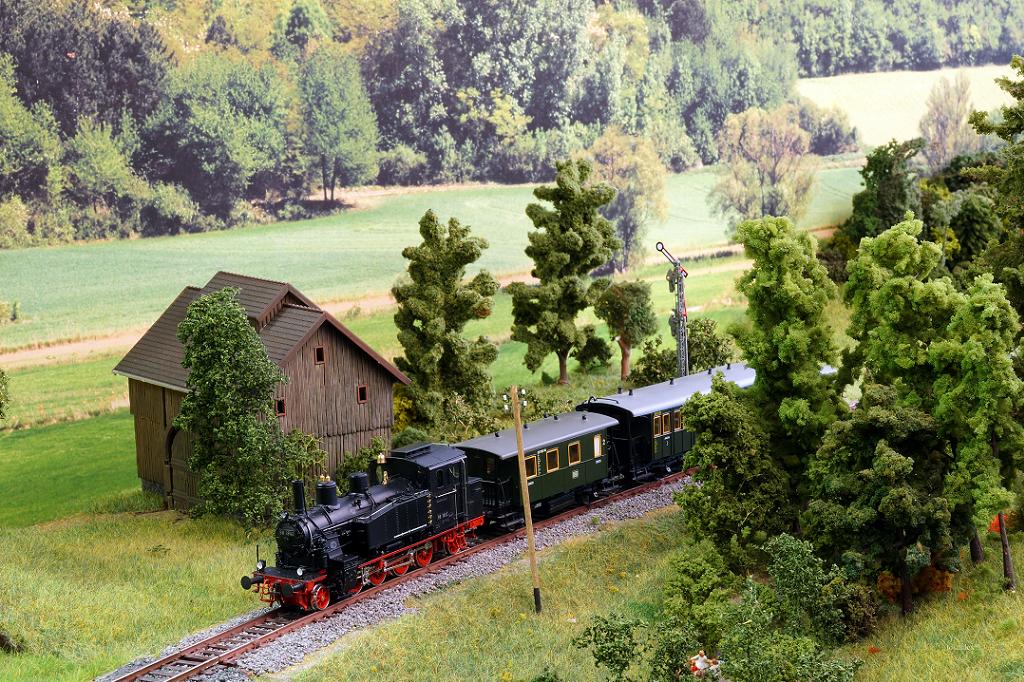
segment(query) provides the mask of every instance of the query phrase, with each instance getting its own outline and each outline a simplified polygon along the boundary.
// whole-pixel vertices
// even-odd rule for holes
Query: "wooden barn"
[[[192,437],[172,426],[186,391],[187,371],[182,367],[183,349],[175,334],[189,304],[202,295],[228,287],[239,288],[238,298],[271,357],[290,381],[277,387],[273,397],[278,418],[284,432],[296,428],[317,437],[328,454],[328,471],[333,473],[345,454],[368,445],[376,435],[390,441],[393,418],[392,390],[394,383],[409,381],[400,371],[290,284],[222,272],[214,276],[202,289],[187,286],[112,371],[128,378],[130,407],[134,419],[138,473],[144,488],[164,493],[167,506],[184,510],[198,501],[195,477],[187,465]]]

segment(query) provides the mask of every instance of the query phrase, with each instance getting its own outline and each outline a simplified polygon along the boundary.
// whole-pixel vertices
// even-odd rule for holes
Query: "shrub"
[[[142,234],[146,236],[167,235],[198,231],[201,224],[199,209],[184,189],[177,185],[159,182],[153,185],[152,191],[144,202],[141,212],[141,220]]]
[[[588,373],[608,365],[613,354],[611,347],[605,340],[597,335],[593,326],[589,325],[583,329],[585,338],[583,344],[574,350],[571,355],[579,362],[580,371]]]
[[[382,185],[417,185],[428,181],[430,177],[428,161],[425,154],[412,148],[405,144],[400,143],[394,147],[381,153],[379,157],[379,169],[377,181]]]
[[[677,633],[672,637],[690,637],[707,649],[712,649],[718,646],[724,633],[724,629],[727,599],[733,594],[738,578],[727,568],[725,560],[710,539],[704,539],[698,542],[688,541],[671,559],[671,573],[665,584],[665,611],[671,626],[677,629],[682,628],[686,631]]]
[[[580,634],[573,638],[572,643],[578,648],[591,648],[597,666],[608,668],[613,680],[625,680],[627,671],[634,662],[640,659],[640,649],[635,637],[636,631],[643,626],[642,621],[627,618],[616,613],[607,617],[596,616],[590,625]]]
[[[810,134],[809,151],[814,154],[824,156],[856,151],[859,145],[857,130],[850,125],[847,114],[838,108],[822,109],[809,100],[801,98],[798,102],[800,127]]]
[[[387,444],[381,437],[374,437],[369,446],[361,448],[355,453],[345,453],[341,463],[334,473],[334,479],[337,484],[339,494],[346,494],[351,490],[348,478],[350,474],[358,472],[369,472],[376,463],[379,454],[388,450]]]
[[[424,430],[409,426],[396,433],[392,439],[392,448],[397,449],[418,442],[425,442],[429,440],[429,436]]]
[[[65,208],[56,208],[40,207],[32,212],[30,220],[30,229],[36,239],[44,243],[51,244],[65,243],[73,240],[75,236],[75,230],[69,210]]]
[[[640,358],[635,362],[630,375],[631,383],[636,386],[644,386],[667,381],[676,376],[678,368],[676,348],[669,346],[664,346],[659,338],[647,339],[642,345]]]
[[[0,249],[11,249],[29,246],[33,240],[28,231],[29,219],[28,209],[19,197],[13,196],[0,203]]]

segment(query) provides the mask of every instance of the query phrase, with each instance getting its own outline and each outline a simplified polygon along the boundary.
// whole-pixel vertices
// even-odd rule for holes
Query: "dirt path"
[[[11,369],[73,361],[84,361],[96,356],[126,351],[137,342],[149,327],[139,327],[114,334],[33,348],[22,349],[0,355],[0,367]],[[337,317],[342,318],[350,314],[366,314],[394,308],[395,302],[389,292],[371,292],[359,299],[338,299],[320,302],[322,308]],[[684,252],[679,255],[685,260],[694,260],[724,252],[742,254],[742,247],[738,245],[723,246],[715,248],[705,248]],[[700,274],[712,274],[747,269],[752,261],[743,260],[734,262],[713,264],[699,268]],[[505,273],[496,277],[501,287],[515,281],[536,282],[527,271]],[[654,256],[646,259],[645,264],[656,264],[665,262],[662,256]],[[699,309],[695,307],[690,310],[695,312]]]

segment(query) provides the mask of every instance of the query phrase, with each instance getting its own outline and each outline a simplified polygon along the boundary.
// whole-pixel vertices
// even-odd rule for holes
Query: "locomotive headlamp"
[[[301,567],[300,567],[296,569],[296,575],[300,577],[304,574],[304,569]]]
[[[265,569],[266,565],[266,561],[264,560],[258,560],[256,564],[256,569],[257,571],[261,571]]]

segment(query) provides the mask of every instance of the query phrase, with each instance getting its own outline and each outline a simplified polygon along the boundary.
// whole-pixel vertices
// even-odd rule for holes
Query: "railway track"
[[[241,656],[282,636],[320,620],[327,618],[356,603],[368,599],[393,586],[442,569],[478,553],[525,536],[525,528],[484,541],[462,551],[437,560],[425,567],[388,580],[382,584],[340,601],[321,611],[304,614],[278,608],[216,634],[135,670],[107,680],[108,682],[180,682],[218,666],[230,666]],[[646,492],[682,479],[687,472],[680,472],[630,488],[534,523],[535,530],[540,530],[614,502]]]

